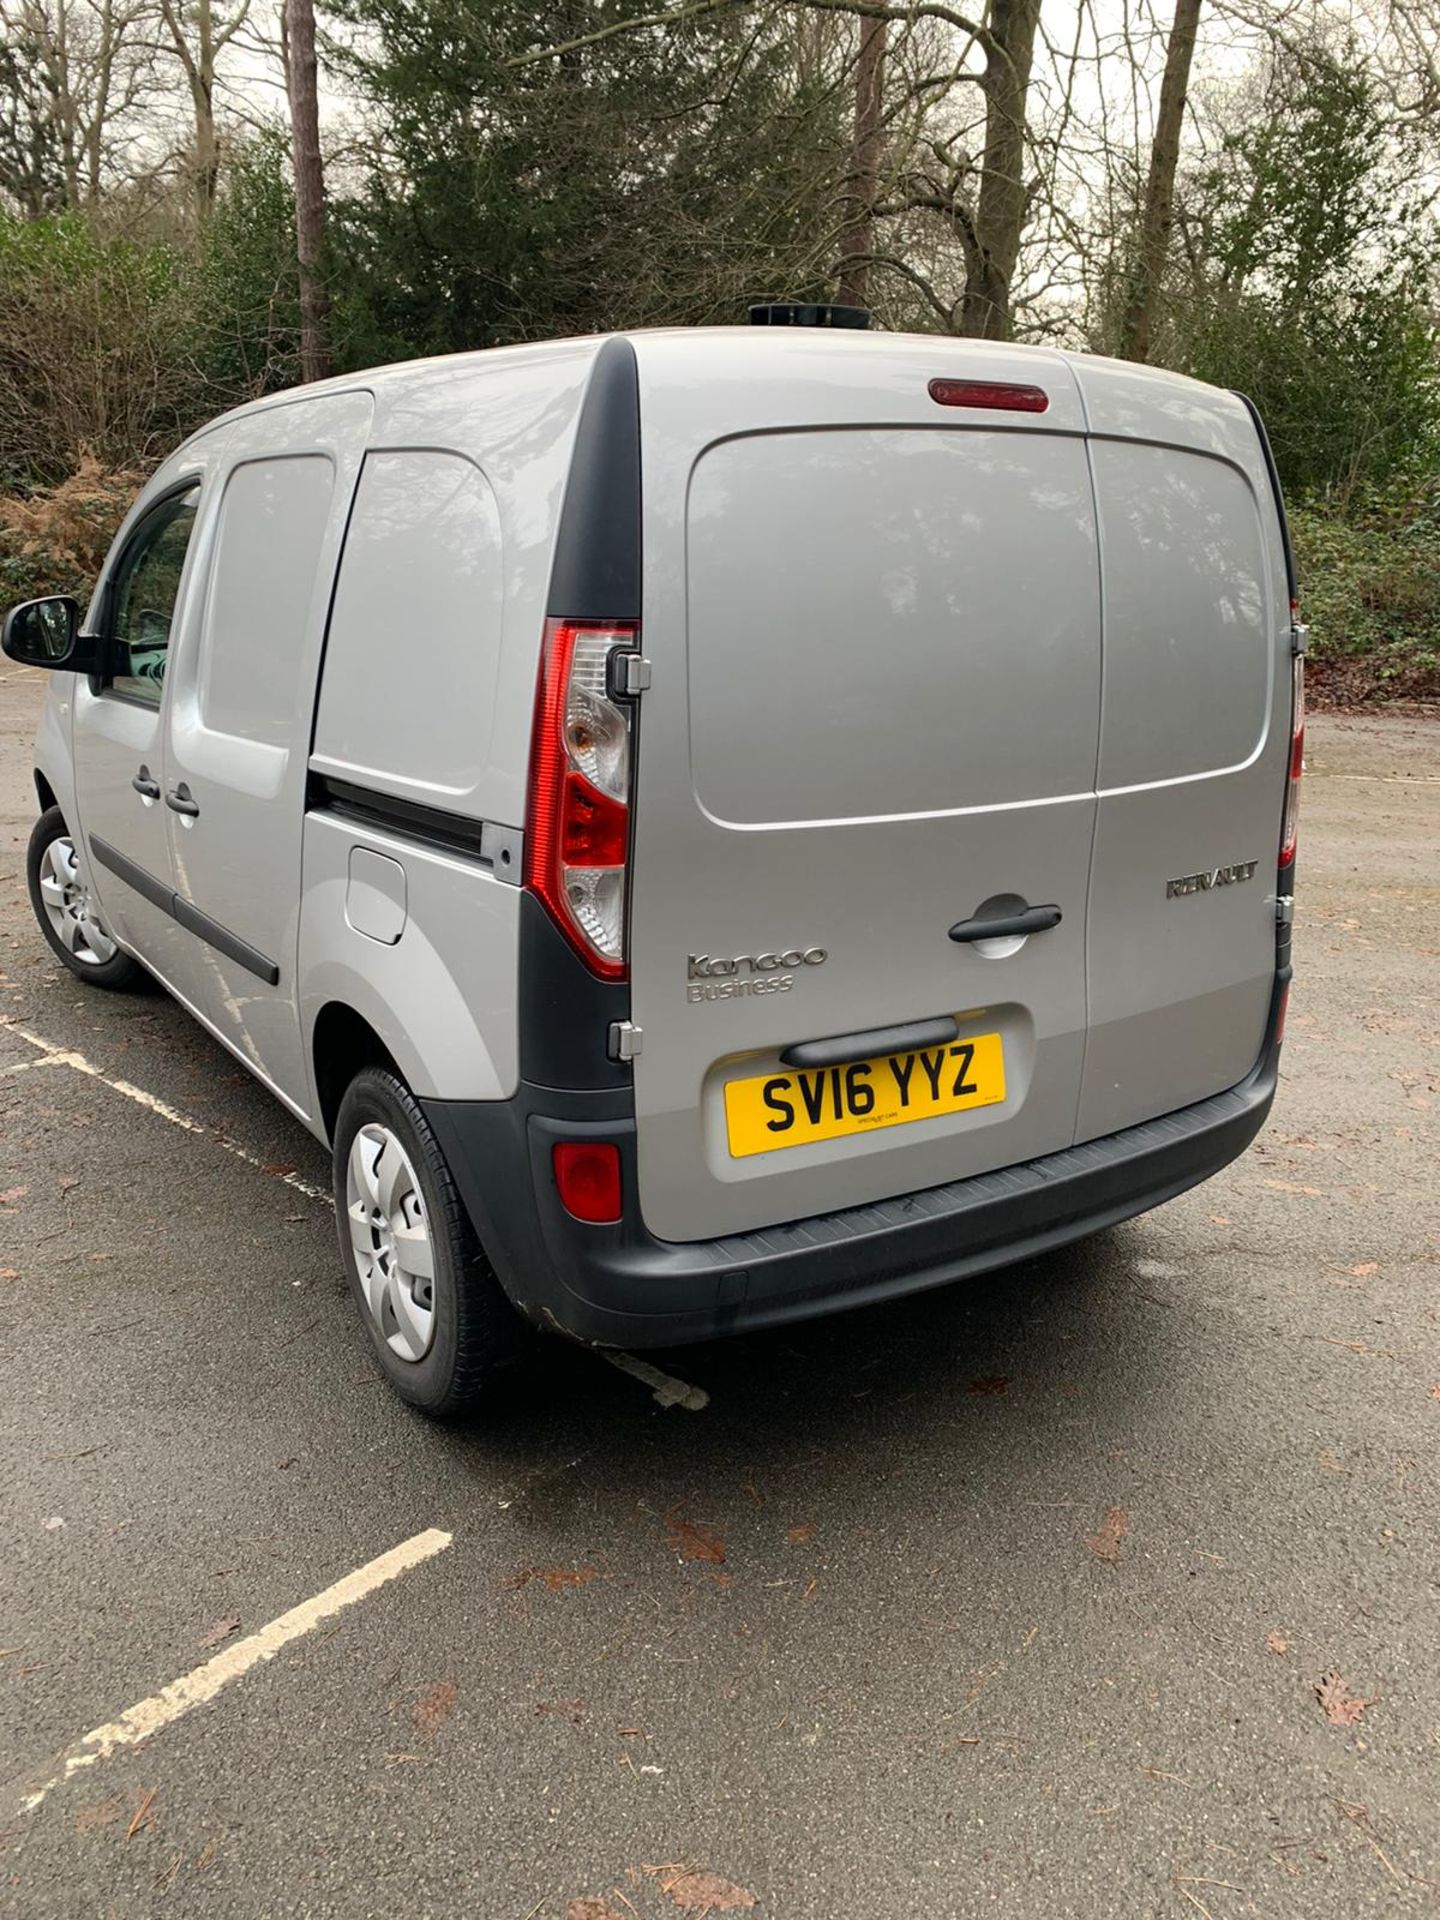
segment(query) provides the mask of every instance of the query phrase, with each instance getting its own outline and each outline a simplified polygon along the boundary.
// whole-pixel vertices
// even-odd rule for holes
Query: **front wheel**
[[[121,950],[104,925],[81,867],[75,843],[59,807],[50,807],[36,820],[27,851],[27,884],[36,920],[52,951],[74,975],[92,985],[113,990],[129,989],[145,977],[139,965]]]
[[[512,1372],[525,1344],[525,1330],[485,1258],[423,1112],[404,1082],[387,1068],[369,1067],[354,1077],[342,1101],[334,1134],[333,1179],[342,1260],[379,1366],[402,1399],[436,1418],[452,1417],[488,1402]]]

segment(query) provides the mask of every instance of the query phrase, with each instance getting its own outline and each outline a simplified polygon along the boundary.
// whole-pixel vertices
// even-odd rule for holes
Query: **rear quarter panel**
[[[417,1096],[446,1100],[500,1100],[514,1093],[518,1080],[517,1025],[519,890],[464,860],[336,816],[311,812],[304,824],[305,887],[300,940],[301,1022],[311,1060],[316,1020],[327,1003],[341,1003],[364,1018],[379,1036]],[[398,864],[403,871],[403,929],[392,943],[366,933],[351,884],[351,854],[362,847]]]

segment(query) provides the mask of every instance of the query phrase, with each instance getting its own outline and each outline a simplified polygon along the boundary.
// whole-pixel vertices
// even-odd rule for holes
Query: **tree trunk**
[[[211,0],[200,0],[198,12],[198,43],[195,62],[189,74],[196,127],[195,166],[195,183],[197,214],[203,228],[213,210],[218,189],[219,167],[219,143],[214,108],[215,68],[216,54]]]
[[[300,365],[302,382],[323,379],[331,372],[329,344],[329,302],[323,278],[326,210],[322,158],[319,135],[317,73],[313,0],[285,0],[286,68],[291,117],[300,314]]]
[[[1137,256],[1122,322],[1120,350],[1123,357],[1144,362],[1149,356],[1154,317],[1174,216],[1174,192],[1183,122],[1202,0],[1177,0],[1167,52],[1142,215]]]
[[[970,337],[1005,339],[1012,333],[1012,279],[1018,258],[1028,199],[1024,175],[1026,152],[1026,106],[1041,0],[993,0],[983,87],[987,106],[980,183],[975,212],[975,248],[961,307],[959,332]]]
[[[855,111],[844,229],[839,244],[840,263],[837,293],[839,302],[863,307],[868,305],[870,258],[874,250],[874,210],[877,199],[882,136],[883,86],[887,23],[883,18],[869,17],[862,20],[856,71]]]

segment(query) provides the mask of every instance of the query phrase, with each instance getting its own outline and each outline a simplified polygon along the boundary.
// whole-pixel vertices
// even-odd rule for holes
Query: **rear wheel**
[[[58,806],[43,812],[31,834],[27,855],[27,881],[33,910],[40,929],[57,957],[77,977],[97,987],[122,990],[137,985],[144,977],[141,967],[120,949],[102,921],[81,866],[73,837]]]
[[[512,1373],[526,1343],[525,1330],[486,1260],[422,1110],[402,1080],[387,1068],[369,1067],[355,1077],[342,1100],[334,1135],[333,1178],[342,1261],[380,1368],[401,1397],[433,1417],[452,1417],[490,1401]]]

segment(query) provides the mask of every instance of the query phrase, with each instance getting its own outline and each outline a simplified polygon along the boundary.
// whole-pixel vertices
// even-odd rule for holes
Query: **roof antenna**
[[[773,302],[751,304],[748,310],[750,324],[758,326],[775,326],[837,328],[864,330],[870,327],[872,315],[869,309],[857,306],[818,303]]]

